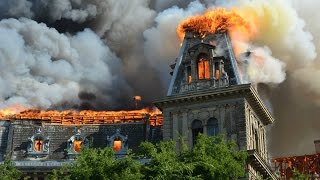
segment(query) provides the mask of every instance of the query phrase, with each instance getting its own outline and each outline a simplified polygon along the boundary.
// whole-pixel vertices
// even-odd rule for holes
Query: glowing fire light
[[[121,140],[114,140],[114,144],[113,147],[114,151],[120,151],[121,149]]]
[[[121,123],[126,122],[124,123],[137,122],[144,122],[148,119],[150,125],[161,125],[163,119],[162,114],[160,110],[156,108],[145,108],[140,110],[120,111],[93,111],[89,110],[79,111],[72,110],[58,111],[49,111],[30,109],[21,112],[15,113],[14,112],[7,114],[3,114],[0,116],[0,120],[38,120],[45,121],[50,123],[63,124],[100,124]]]
[[[242,38],[246,38],[247,40],[253,38],[256,34],[256,19],[254,14],[248,16],[249,10],[240,10],[236,9],[228,10],[224,8],[217,8],[206,11],[203,15],[198,15],[188,18],[179,24],[177,31],[178,37],[182,40],[184,37],[186,32],[188,31],[199,34],[201,38],[202,37],[206,36],[207,33],[218,33],[229,32],[232,38],[236,36],[240,36]]]
[[[0,109],[0,118],[1,118],[12,115],[16,114],[27,109],[27,108],[19,104],[14,104],[16,105],[12,105],[7,107],[3,109]]]
[[[141,96],[134,96],[133,99],[135,101],[141,101],[142,100]]]

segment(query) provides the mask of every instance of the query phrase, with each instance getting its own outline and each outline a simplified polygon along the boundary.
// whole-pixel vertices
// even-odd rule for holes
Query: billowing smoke
[[[201,0],[197,1],[167,0],[132,0],[128,1],[110,0],[59,0],[55,1],[33,0],[5,0],[0,2],[0,62],[1,66],[0,77],[0,108],[16,104],[21,104],[28,107],[48,108],[113,109],[130,107],[133,95],[141,95],[143,103],[149,104],[154,100],[164,96],[170,80],[168,65],[175,61],[180,45],[175,30],[181,21],[189,16],[203,13],[206,9],[221,6],[229,8],[236,7],[251,12],[258,20],[257,34],[255,40],[245,41],[238,55],[238,61],[244,71],[243,80],[256,84],[262,96],[270,101],[276,121],[271,130],[270,148],[273,156],[313,152],[313,140],[320,138],[318,131],[320,127],[318,120],[320,100],[320,82],[317,78],[320,74],[320,63],[317,54],[320,44],[320,26],[317,21],[320,17],[317,8],[320,4],[311,0],[301,2],[297,0],[290,1],[264,0]]]
[[[174,6],[159,13],[155,19],[156,24],[154,27],[147,29],[144,33],[145,40],[144,47],[144,52],[146,57],[149,61],[152,67],[156,68],[160,73],[162,82],[167,82],[170,78],[168,65],[174,62],[178,51],[180,47],[180,41],[177,37],[176,29],[179,22],[185,18],[202,12],[205,10],[205,6],[197,1],[195,1],[190,3],[186,9],[179,8],[178,6]]]
[[[120,70],[120,61],[99,38],[95,33],[88,29],[71,36],[58,33],[54,28],[49,28],[44,24],[25,18],[18,19],[5,19],[0,22],[0,39],[1,45],[0,52],[1,74],[0,81],[1,87],[1,107],[14,104],[22,104],[33,107],[49,108],[55,105],[66,103],[78,104],[78,93],[82,90],[101,95],[99,97],[107,103],[112,102],[113,99],[118,97],[111,91],[114,85],[122,81],[125,86],[125,80],[116,72]]]

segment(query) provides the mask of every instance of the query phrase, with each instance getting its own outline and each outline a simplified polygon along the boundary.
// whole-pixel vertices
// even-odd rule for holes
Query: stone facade
[[[36,121],[14,121],[10,126],[10,135],[9,139],[12,143],[7,147],[7,151],[11,153],[11,160],[25,160],[29,157],[27,157],[28,138],[34,135],[36,128],[40,127],[43,135],[49,138],[50,144],[50,154],[44,159],[51,160],[60,160],[67,159],[66,154],[67,145],[67,141],[75,134],[75,129],[79,128],[84,136],[88,139],[92,147],[107,147],[107,136],[111,136],[116,133],[116,129],[121,129],[121,133],[128,136],[128,144],[130,149],[136,149],[142,141],[146,140],[147,136],[147,128],[145,123],[132,123],[122,124],[100,125],[58,125],[42,123],[40,124]]]
[[[73,124],[68,125],[64,124],[49,123],[45,121],[37,120],[22,120],[0,121],[0,157],[2,162],[5,154],[9,156],[19,170],[22,170],[25,174],[35,179],[44,179],[52,169],[60,167],[64,164],[70,163],[74,160],[78,153],[74,147],[74,146],[77,141],[81,141],[81,147],[87,145],[94,148],[113,147],[113,142],[109,141],[113,138],[114,140],[122,136],[122,147],[118,153],[120,157],[125,154],[127,149],[132,149],[134,153],[142,141],[160,142],[158,141],[162,139],[162,134],[160,126],[150,126],[147,118],[145,121],[133,122],[129,121],[124,123],[106,124]],[[41,143],[39,153],[35,149],[36,142]],[[49,148],[44,152],[44,148]]]
[[[200,133],[211,135],[223,134],[228,139],[236,142],[240,150],[247,150],[249,155],[247,167],[247,175],[246,179],[255,179],[259,176],[266,178],[276,179],[269,166],[268,159],[268,154],[266,144],[266,126],[270,124],[274,121],[270,113],[261,100],[256,90],[249,84],[243,84],[239,74],[237,64],[234,57],[230,41],[227,34],[215,34],[204,37],[200,37],[195,34],[187,33],[181,49],[174,67],[173,75],[167,95],[165,99],[155,102],[155,105],[161,109],[164,117],[163,126],[163,134],[164,140],[172,139],[178,143],[180,137],[183,137],[185,142],[191,148],[195,142],[197,134]]]

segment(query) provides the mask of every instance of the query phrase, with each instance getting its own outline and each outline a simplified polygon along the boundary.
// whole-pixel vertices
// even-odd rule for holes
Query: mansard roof
[[[203,47],[209,49],[215,49],[216,47],[216,46],[206,43],[201,43],[197,44],[188,49],[188,52],[194,51],[198,49],[200,48],[198,47]]]

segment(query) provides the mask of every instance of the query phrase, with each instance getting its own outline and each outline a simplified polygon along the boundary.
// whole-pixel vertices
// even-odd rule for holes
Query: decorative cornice
[[[256,90],[249,84],[242,84],[240,85],[235,85],[227,87],[219,88],[212,90],[208,90],[199,92],[180,94],[182,95],[167,96],[166,98],[154,102],[154,105],[161,109],[172,106],[178,106],[182,103],[190,103],[194,102],[211,100],[226,99],[226,98],[230,99],[230,97],[235,98],[245,98],[249,103],[253,109],[255,109],[260,116],[260,118],[264,125],[270,124],[274,122],[274,119],[269,111],[266,107],[263,102],[260,98]]]

